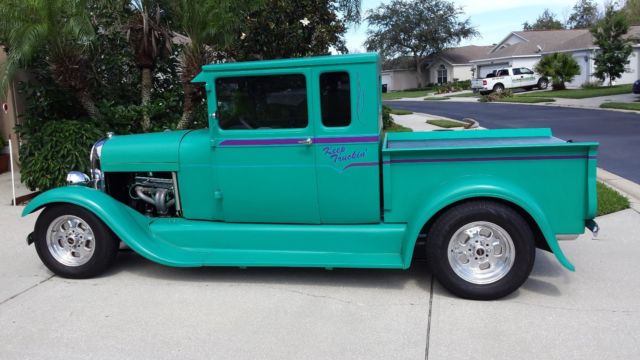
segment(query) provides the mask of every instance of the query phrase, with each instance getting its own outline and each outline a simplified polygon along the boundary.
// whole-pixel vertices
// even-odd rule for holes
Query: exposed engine
[[[107,191],[111,196],[128,205],[147,216],[154,217],[170,217],[179,216],[179,208],[176,191],[176,181],[173,173],[166,172],[150,172],[146,173],[107,173],[106,179],[107,187]]]
[[[173,180],[160,178],[136,176],[134,182],[131,186],[129,191],[130,197],[134,200],[141,200],[154,207],[156,214],[161,217],[167,216],[171,207],[175,205],[175,198]],[[153,209],[148,207],[148,215],[153,215]]]

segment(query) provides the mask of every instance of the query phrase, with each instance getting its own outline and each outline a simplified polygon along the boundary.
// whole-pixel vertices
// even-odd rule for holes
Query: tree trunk
[[[143,131],[145,132],[149,130],[151,126],[150,118],[147,107],[149,103],[151,98],[152,80],[152,73],[151,68],[145,67],[142,69],[141,94],[141,98],[143,109],[143,117],[141,125]]]
[[[85,90],[80,90],[76,91],[76,96],[78,100],[89,116],[91,118],[95,120],[100,120],[101,116],[100,112],[95,103],[88,90],[84,89]]]
[[[416,72],[418,88],[422,88],[423,84],[423,82],[421,64],[419,57],[416,55],[413,56],[416,68]]]
[[[193,102],[193,95],[195,91],[194,86],[189,83],[184,83],[183,86],[184,97],[183,104],[183,112],[180,120],[177,126],[178,129],[184,129],[188,128],[191,124],[191,119],[193,112],[194,105]]]

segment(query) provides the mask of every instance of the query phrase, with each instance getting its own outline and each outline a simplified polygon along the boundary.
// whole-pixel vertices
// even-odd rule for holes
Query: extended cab
[[[207,65],[193,81],[204,84],[208,101],[209,128],[133,135],[113,135],[96,142],[91,152],[92,170],[90,176],[75,172],[69,175],[70,186],[50,190],[33,199],[24,210],[24,216],[44,207],[27,242],[34,243],[41,259],[56,275],[82,279],[101,273],[114,261],[120,241],[147,259],[170,266],[258,266],[383,268],[408,269],[417,250],[425,254],[437,279],[454,294],[473,299],[494,299],[514,291],[526,280],[533,266],[536,247],[551,251],[568,270],[574,270],[558,244],[558,239],[575,238],[588,226],[595,231],[597,143],[568,142],[553,137],[549,129],[516,129],[443,132],[383,133],[381,120],[380,61],[376,54],[351,55]]]
[[[543,90],[547,88],[549,83],[548,79],[535,73],[530,69],[522,67],[510,67],[493,71],[484,78],[473,79],[471,83],[471,87],[474,92],[479,92],[482,94],[487,94],[491,92],[501,93],[504,89],[512,89],[519,88],[529,90],[536,88]]]

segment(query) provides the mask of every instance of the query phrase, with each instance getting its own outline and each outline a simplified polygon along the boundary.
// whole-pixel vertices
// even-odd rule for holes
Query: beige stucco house
[[[455,81],[470,80],[473,76],[474,66],[470,61],[485,56],[494,46],[479,46],[471,45],[446,50],[440,54],[428,57],[422,61],[422,84],[440,84]],[[382,85],[386,84],[388,91],[404,90],[418,87],[418,83],[417,74],[413,60],[409,57],[402,57],[385,63],[382,73]]]
[[[0,135],[4,140],[11,139],[12,141],[14,157],[14,166],[17,167],[18,153],[18,145],[14,129],[19,120],[19,114],[23,104],[22,100],[18,95],[16,97],[15,84],[11,83],[8,88],[4,97],[0,97]],[[6,60],[6,52],[4,51],[4,47],[0,46],[0,69]],[[0,149],[0,153],[4,152],[8,152],[8,147]]]

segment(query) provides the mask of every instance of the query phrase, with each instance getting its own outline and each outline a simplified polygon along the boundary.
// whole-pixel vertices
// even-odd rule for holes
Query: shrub
[[[67,172],[75,170],[89,173],[89,154],[91,146],[104,134],[92,123],[87,121],[67,120],[46,121],[39,131],[32,133],[20,147],[21,170],[22,182],[32,190],[45,190],[64,185]]]
[[[565,82],[571,82],[575,77],[581,73],[580,67],[574,58],[570,54],[564,53],[554,53],[545,56],[535,65],[535,71],[540,74],[551,78],[553,90],[561,90],[566,88]]]
[[[504,89],[501,93],[493,92],[489,94],[481,96],[479,99],[480,102],[491,102],[500,100],[504,98],[509,98],[513,96],[512,91],[508,89]]]
[[[603,85],[602,81],[597,80],[595,81],[588,81],[582,84],[581,87],[581,88],[586,89],[593,89],[601,87]]]
[[[392,109],[389,107],[385,105],[382,106],[382,111],[383,129],[387,129],[391,127],[392,127],[393,123],[391,116]]]

